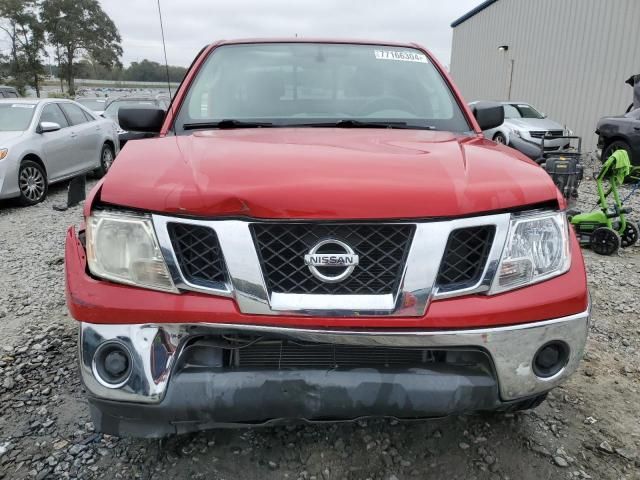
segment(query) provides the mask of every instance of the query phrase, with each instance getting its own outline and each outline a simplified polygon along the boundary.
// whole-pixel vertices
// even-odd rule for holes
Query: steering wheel
[[[415,113],[413,105],[408,101],[402,98],[394,96],[385,96],[383,97],[375,98],[366,102],[360,109],[360,114],[364,116],[369,115],[384,110],[403,110],[414,115]]]

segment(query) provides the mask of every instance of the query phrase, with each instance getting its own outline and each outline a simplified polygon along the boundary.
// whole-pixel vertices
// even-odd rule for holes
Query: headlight
[[[494,280],[491,293],[497,293],[535,283],[551,278],[566,272],[570,266],[571,260],[568,225],[566,215],[562,212],[550,212],[517,216],[512,218],[506,244]]]
[[[128,133],[128,131],[121,129],[123,128],[118,127],[116,130],[117,134],[119,135]]]
[[[1,148],[0,151],[0,160],[4,159],[8,154],[8,149],[6,148]]]
[[[521,132],[518,130],[513,130],[512,129],[511,134],[517,137],[521,137]]]
[[[93,275],[116,282],[171,292],[178,292],[169,274],[156,237],[152,222],[148,216],[113,212],[97,211],[92,213],[87,222],[86,232],[87,248],[87,257],[89,269]]]

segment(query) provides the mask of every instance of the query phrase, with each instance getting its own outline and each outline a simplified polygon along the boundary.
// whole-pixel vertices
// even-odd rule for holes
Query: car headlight
[[[116,131],[118,135],[124,134],[128,133],[128,131],[121,129],[123,128],[118,127]]]
[[[0,160],[4,159],[8,154],[8,149],[6,148],[1,148],[0,151]]]
[[[569,269],[571,262],[571,256],[569,240],[569,229],[565,212],[547,212],[541,213],[513,216],[510,224],[509,233],[493,283],[490,293],[498,293],[545,280],[563,274]]]
[[[517,137],[521,137],[522,136],[520,131],[518,130],[513,130],[512,129],[511,134]]]
[[[86,229],[87,259],[90,272],[95,276],[116,282],[170,292],[178,292],[170,276],[164,259],[162,255],[150,217],[131,213],[100,211],[94,211],[88,219]]]

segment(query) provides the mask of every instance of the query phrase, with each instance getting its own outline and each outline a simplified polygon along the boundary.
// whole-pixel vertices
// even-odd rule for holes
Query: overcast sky
[[[203,46],[217,39],[279,36],[361,38],[378,40],[415,41],[425,46],[445,65],[449,65],[451,46],[451,22],[479,4],[479,0],[248,0],[161,0],[169,64],[188,66],[195,55]],[[146,58],[159,62],[163,61],[157,5],[157,0],[101,0],[103,8],[113,19],[121,34],[124,52],[123,61],[124,65]]]

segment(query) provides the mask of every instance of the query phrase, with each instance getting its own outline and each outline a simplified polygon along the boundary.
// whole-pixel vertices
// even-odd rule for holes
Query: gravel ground
[[[62,213],[51,210],[52,204],[66,199],[65,187],[54,187],[46,203],[23,209],[6,202],[0,204],[0,286],[0,323],[3,340],[0,346],[0,479],[96,478],[115,479],[145,478],[276,479],[372,479],[397,480],[408,478],[485,479],[640,479],[640,383],[640,327],[638,323],[640,283],[640,247],[629,248],[612,257],[601,257],[585,250],[594,314],[586,356],[580,368],[568,383],[552,392],[546,402],[532,412],[502,415],[463,416],[425,422],[365,421],[354,423],[212,431],[161,440],[121,439],[93,432],[76,365],[76,326],[66,311],[63,286],[63,244],[67,226],[81,221],[80,206]],[[580,204],[591,207],[595,201],[593,182],[585,181],[581,188]],[[640,192],[631,203],[640,208]]]

